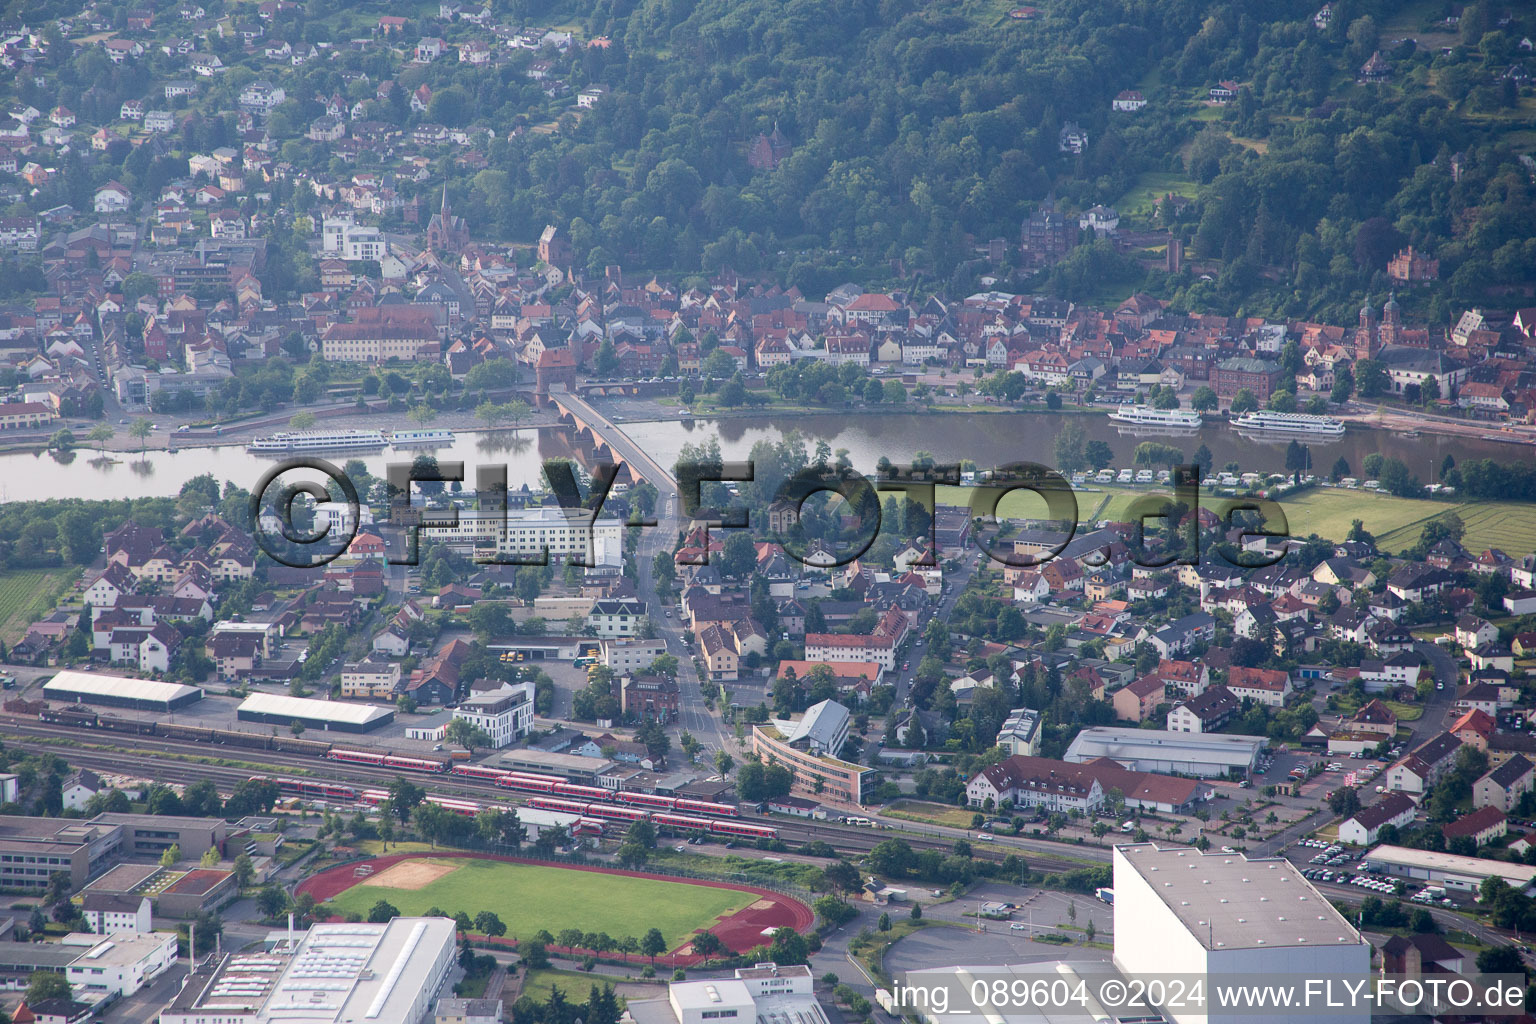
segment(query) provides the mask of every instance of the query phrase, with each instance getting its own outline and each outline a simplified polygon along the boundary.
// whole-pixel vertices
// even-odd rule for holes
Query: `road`
[[[1454,658],[1439,644],[1421,641],[1414,645],[1414,651],[1429,661],[1437,687],[1430,694],[1420,718],[1408,724],[1410,735],[1405,747],[1410,750],[1443,731],[1446,717],[1454,702],[1460,678],[1460,669]]]
[[[676,482],[671,473],[631,439],[618,425],[579,396],[567,393],[560,399],[600,434],[607,445],[631,467],[632,473],[642,476],[657,488],[656,526],[634,528],[633,556],[637,572],[637,590],[649,609],[662,608],[653,571],[653,562],[658,553],[670,552],[681,527],[681,500]],[[704,683],[684,642],[682,625],[675,617],[652,615],[652,620],[669,653],[679,660],[679,717],[676,723],[679,732],[688,731],[701,743],[701,759],[708,763],[714,750],[727,750],[739,759],[739,747],[719,716],[709,710],[704,701]]]

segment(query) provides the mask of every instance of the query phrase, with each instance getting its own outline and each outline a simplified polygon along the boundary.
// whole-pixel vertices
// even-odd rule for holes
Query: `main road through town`
[[[637,589],[652,610],[662,608],[652,565],[658,553],[671,552],[679,533],[682,514],[678,484],[671,471],[645,451],[606,415],[574,393],[559,394],[559,402],[575,413],[631,468],[631,473],[649,481],[658,491],[655,526],[631,528],[632,548],[637,574]],[[684,639],[684,631],[677,617],[651,615],[658,637],[665,642],[667,651],[679,659],[679,703],[678,729],[694,736],[701,743],[701,756],[707,764],[717,749],[730,751],[740,760],[734,736],[705,704],[704,683]]]

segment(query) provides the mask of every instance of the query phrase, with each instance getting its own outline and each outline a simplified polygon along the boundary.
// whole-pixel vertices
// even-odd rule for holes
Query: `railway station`
[[[239,720],[287,727],[298,721],[308,730],[367,733],[393,722],[396,712],[392,707],[258,693],[249,695],[239,706],[236,713]]]
[[[58,672],[42,687],[46,700],[68,703],[79,703],[143,711],[167,713],[182,709],[202,700],[204,692],[200,687],[93,672],[66,669]]]

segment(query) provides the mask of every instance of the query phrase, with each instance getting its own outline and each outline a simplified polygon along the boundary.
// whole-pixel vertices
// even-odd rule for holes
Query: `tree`
[[[850,893],[858,890],[861,886],[863,881],[857,868],[846,860],[839,859],[834,861],[823,870],[823,874],[829,884],[835,889]]]
[[[892,922],[888,912],[881,914],[877,922],[877,930],[881,932],[889,932],[892,927]]]
[[[499,937],[505,935],[507,930],[505,925],[501,920],[498,915],[490,911],[481,911],[476,916],[474,920],[475,929],[482,934],[492,937]]]
[[[1388,394],[1391,390],[1391,378],[1383,364],[1379,360],[1363,359],[1356,364],[1354,371],[1355,385],[1361,398],[1372,399]]]
[[[152,425],[150,420],[144,417],[137,417],[129,426],[129,434],[140,442],[141,452],[145,449],[147,437],[152,433]]]
[[[1193,392],[1190,400],[1191,408],[1201,412],[1209,412],[1219,407],[1219,399],[1214,389],[1207,385],[1202,385]]]
[[[1334,403],[1341,404],[1348,401],[1355,389],[1355,376],[1353,370],[1347,365],[1341,363],[1334,368],[1334,383],[1329,397]]]
[[[914,903],[911,911],[909,917],[914,922],[922,920],[922,912],[921,905]]]
[[[390,793],[389,802],[394,812],[402,823],[409,820],[413,811],[422,801],[426,795],[423,789],[404,777],[396,776],[387,789]]]
[[[774,932],[769,948],[769,959],[780,966],[808,963],[810,952],[806,938],[790,927],[781,927]]]
[[[1255,395],[1248,388],[1242,388],[1234,397],[1229,408],[1231,413],[1239,414],[1258,410],[1258,401]]]
[[[163,852],[160,861],[162,867],[169,868],[175,865],[181,859],[181,851],[179,843],[174,843]]]
[[[1070,475],[1083,469],[1088,463],[1086,455],[1086,433],[1083,427],[1074,420],[1069,420],[1059,431],[1054,443],[1054,452],[1057,471],[1065,475]]]
[[[491,738],[484,729],[463,719],[456,718],[449,722],[445,730],[445,739],[449,742],[466,748],[472,754],[477,747],[487,747],[491,745]]]
[[[305,431],[313,429],[318,421],[315,414],[306,410],[295,413],[289,420],[289,425],[292,430],[299,431]]]
[[[289,901],[288,893],[279,885],[269,884],[258,893],[256,900],[257,906],[264,918],[271,919],[278,917],[288,907]]]
[[[367,919],[368,923],[384,924],[399,916],[400,912],[397,908],[383,899],[379,899],[368,912]]]
[[[72,988],[64,974],[53,971],[39,969],[32,972],[29,976],[29,982],[24,998],[28,1004],[34,1006],[47,1000],[71,998]]]
[[[1084,447],[1084,456],[1090,468],[1094,470],[1100,470],[1110,466],[1114,459],[1113,449],[1107,442],[1099,440],[1089,440]]]
[[[827,926],[837,928],[856,917],[858,912],[855,908],[836,896],[828,895],[816,899],[813,903],[813,908]]]
[[[1492,974],[1524,974],[1524,965],[1518,947],[1510,945],[1492,947],[1481,951],[1476,957],[1476,966],[1479,973]]]
[[[238,885],[242,888],[250,885],[254,875],[254,865],[249,855],[243,852],[238,855],[233,864],[233,870]]]
[[[695,935],[692,940],[692,951],[696,954],[707,957],[725,952],[726,948],[721,939],[708,929]]]
[[[650,958],[651,964],[654,967],[655,958],[666,951],[667,945],[665,938],[659,929],[653,927],[648,930],[640,941],[640,952]]]

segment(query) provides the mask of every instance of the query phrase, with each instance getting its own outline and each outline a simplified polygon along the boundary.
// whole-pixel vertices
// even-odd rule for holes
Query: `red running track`
[[[576,865],[525,858],[468,852],[445,852],[431,854],[415,853],[390,855],[333,867],[300,882],[295,892],[311,894],[321,906],[317,907],[317,917],[325,913],[324,902],[403,860],[426,858],[457,858],[490,860],[578,871],[584,871],[727,889],[753,894],[759,897],[753,904],[713,924],[709,929],[732,951],[740,953],[769,942],[763,930],[789,927],[801,933],[808,932],[814,923],[814,913],[800,900],[763,888],[742,884],[700,879],[687,879],[664,875],[591,865]],[[675,950],[657,960],[671,966],[688,966],[700,961],[702,957]],[[369,876],[358,877],[354,870],[365,864],[374,869]],[[516,941],[482,938],[515,949]]]

